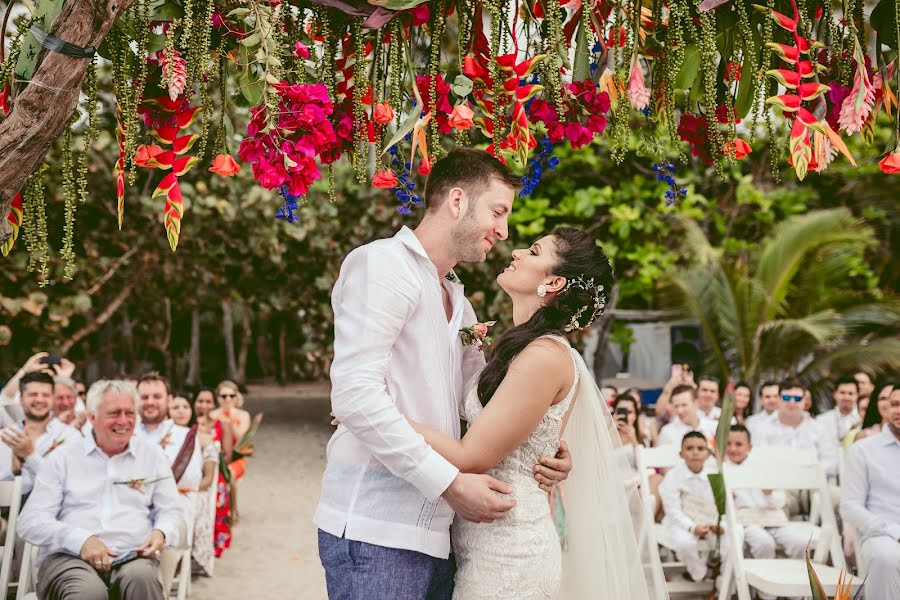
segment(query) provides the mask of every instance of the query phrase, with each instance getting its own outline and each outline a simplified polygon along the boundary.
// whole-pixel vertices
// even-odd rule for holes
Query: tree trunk
[[[257,325],[256,348],[257,361],[263,378],[267,378],[271,376],[271,372],[270,353],[267,344],[268,314],[263,312],[257,314]]]
[[[123,314],[121,326],[122,328],[122,337],[124,341],[124,355],[121,368],[121,371],[132,375],[135,368],[135,352],[134,345],[133,326],[126,308]]]
[[[604,366],[606,350],[611,329],[614,320],[612,314],[616,304],[618,293],[618,286],[613,286],[605,308],[603,314],[598,318],[593,327],[597,332],[597,347],[594,355],[593,370],[595,378],[599,384],[601,380]]]
[[[287,382],[287,358],[286,354],[287,350],[286,345],[287,330],[284,319],[279,319],[279,326],[278,342],[279,350],[279,383],[283,384]]]
[[[246,304],[242,304],[241,316],[242,334],[238,356],[238,361],[237,368],[239,380],[236,382],[243,385],[246,381],[246,371],[249,348],[252,340],[252,334],[249,308]]]
[[[170,381],[174,381],[173,358],[171,350],[171,338],[173,323],[170,298],[166,297],[164,301],[165,317],[165,331],[163,339],[159,346],[159,349],[163,359],[163,371],[166,376],[170,378]]]
[[[236,382],[238,376],[235,355],[233,332],[233,322],[231,301],[226,299],[221,301],[222,315],[222,331],[226,350],[227,370],[228,379]]]
[[[0,124],[0,217],[0,245],[12,236],[12,229],[5,217],[9,212],[13,196],[24,188],[24,184],[43,159],[54,140],[61,135],[75,109],[89,59],[71,57],[42,49],[31,84],[15,98],[11,113]],[[65,0],[58,15],[49,29],[49,33],[77,46],[98,48],[115,21],[130,7],[134,0]]]
[[[191,338],[189,356],[189,366],[185,384],[189,386],[197,386],[201,381],[201,367],[200,362],[201,358],[200,343],[200,309],[194,308],[191,314]]]

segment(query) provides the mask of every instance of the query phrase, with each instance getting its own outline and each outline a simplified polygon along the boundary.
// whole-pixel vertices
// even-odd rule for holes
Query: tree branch
[[[132,278],[125,286],[94,320],[88,323],[62,344],[60,351],[61,355],[67,355],[72,347],[83,339],[96,331],[108,321],[128,298],[136,286],[139,278]]]
[[[55,139],[61,135],[75,109],[89,60],[71,57],[42,49],[37,68],[30,83],[22,93],[17,96],[11,112],[0,124],[0,215],[4,224],[11,207],[12,198],[23,188],[26,181],[43,159]],[[115,21],[127,10],[134,0],[66,0],[48,32],[75,45],[98,48]],[[12,235],[11,227],[0,227],[0,245]]]

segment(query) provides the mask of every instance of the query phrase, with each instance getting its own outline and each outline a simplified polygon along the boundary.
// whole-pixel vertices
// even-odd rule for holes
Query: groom
[[[393,237],[366,244],[347,255],[332,293],[335,324],[334,359],[331,370],[333,413],[341,423],[329,443],[321,498],[313,519],[319,528],[319,555],[325,570],[329,597],[333,600],[399,600],[450,599],[454,577],[450,555],[450,527],[454,513],[471,522],[489,522],[503,517],[516,503],[508,497],[511,487],[485,474],[462,473],[425,443],[405,417],[459,437],[465,384],[484,366],[484,355],[473,346],[463,346],[458,332],[477,320],[461,284],[447,276],[458,262],[482,262],[497,241],[508,237],[507,221],[520,181],[501,162],[481,150],[457,149],[435,163],[425,187],[426,214],[414,232],[405,226]],[[556,459],[545,458],[535,468],[535,477],[544,489],[567,477],[572,461],[563,447]]]

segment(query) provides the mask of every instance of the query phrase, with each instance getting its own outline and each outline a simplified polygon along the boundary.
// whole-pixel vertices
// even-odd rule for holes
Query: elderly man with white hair
[[[32,493],[19,518],[18,528],[22,539],[40,547],[37,595],[40,600],[88,600],[114,598],[133,600],[160,600],[165,597],[157,575],[160,551],[167,545],[174,545],[184,517],[169,462],[161,448],[133,437],[139,397],[134,386],[126,382],[102,380],[92,385],[88,393],[87,407],[92,428],[89,434],[58,450],[46,459],[41,467]]]
[[[70,377],[66,375],[56,375],[54,379],[54,396],[53,413],[58,420],[67,425],[80,430],[87,418],[86,406],[78,397],[78,384]]]

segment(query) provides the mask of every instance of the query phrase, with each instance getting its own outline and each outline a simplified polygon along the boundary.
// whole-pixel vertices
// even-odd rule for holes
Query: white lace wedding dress
[[[576,363],[574,384],[563,401],[551,406],[541,421],[525,442],[508,455],[489,472],[491,476],[510,485],[513,490],[511,496],[517,504],[504,518],[490,523],[471,523],[456,516],[451,534],[457,565],[457,571],[453,596],[454,600],[502,599],[515,600],[537,600],[554,599],[559,596],[562,573],[562,561],[559,537],[551,517],[547,494],[539,488],[532,469],[541,456],[554,456],[558,450],[562,420],[569,408],[579,386],[579,370]],[[465,399],[466,418],[470,424],[479,417],[483,408],[477,394],[476,386],[472,386]],[[566,339],[554,336],[545,336],[558,341],[570,348]]]

